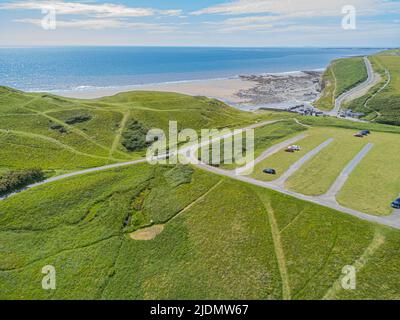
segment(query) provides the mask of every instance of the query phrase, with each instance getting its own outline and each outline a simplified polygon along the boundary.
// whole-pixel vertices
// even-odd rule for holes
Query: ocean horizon
[[[333,59],[345,57],[373,54],[383,49],[377,48],[259,48],[185,47],[32,47],[28,48],[0,48],[0,85],[27,91],[78,91],[137,86],[152,84],[185,82],[199,80],[232,78],[241,75],[279,73],[302,71],[321,70],[325,69]]]

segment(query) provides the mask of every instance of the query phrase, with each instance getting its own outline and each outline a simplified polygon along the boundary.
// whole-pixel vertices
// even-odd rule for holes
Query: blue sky
[[[106,1],[82,0],[78,1],[70,0],[0,0],[0,45],[5,46],[68,45],[148,45],[171,46],[306,46],[333,47],[342,46],[349,47],[400,47],[400,0],[179,0],[110,0]],[[346,14],[342,12],[343,8],[350,5],[355,9],[356,28],[346,29],[342,28],[342,21]],[[42,8],[51,9],[56,13],[56,30],[46,30],[41,26],[46,13],[42,12]]]

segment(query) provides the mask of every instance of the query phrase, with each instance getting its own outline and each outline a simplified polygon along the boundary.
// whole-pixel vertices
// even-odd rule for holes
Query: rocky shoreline
[[[281,74],[253,75],[248,76],[244,75],[240,76],[241,80],[253,82],[255,85],[249,89],[243,89],[235,94],[244,101],[247,105],[252,106],[283,106],[287,107],[293,104],[312,102],[318,98],[321,92],[321,82],[322,72],[316,71],[301,71],[301,72]]]

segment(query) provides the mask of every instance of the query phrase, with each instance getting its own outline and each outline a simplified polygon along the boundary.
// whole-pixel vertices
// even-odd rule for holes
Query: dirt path
[[[181,210],[176,214],[162,224],[155,225],[141,229],[137,230],[134,232],[130,233],[130,238],[134,240],[141,241],[147,241],[152,240],[162,233],[165,227],[165,225],[169,223],[187,211],[191,208],[198,203],[203,200],[221,184],[225,179],[221,179],[205,193]]]
[[[106,160],[108,159],[107,157],[99,156],[87,153],[85,153],[75,149],[72,147],[63,143],[56,139],[43,135],[22,131],[12,130],[0,129],[1,134],[2,133],[9,133],[17,135],[24,137],[27,137],[37,139],[44,140],[57,145],[75,154],[89,157],[94,158]]]
[[[112,146],[110,150],[109,157],[111,161],[113,157],[113,155],[117,149],[120,143],[122,135],[130,116],[130,111],[126,111],[123,115],[123,117],[119,126],[119,128],[115,136]]]
[[[187,206],[179,212],[174,216],[167,221],[166,220],[165,224],[170,222],[174,220],[185,212],[187,211],[199,202],[206,198],[209,194],[215,190],[224,180],[225,179],[221,179],[220,181],[213,186],[205,193]]]
[[[384,85],[375,93],[365,101],[364,106],[364,107],[373,111],[377,114],[377,118],[381,117],[381,113],[368,107],[368,103],[372,100],[379,94],[390,84],[391,80],[391,74],[386,68],[385,70],[386,75],[387,73],[388,78]]]
[[[291,291],[290,286],[289,275],[287,269],[285,256],[282,243],[281,235],[274,213],[273,209],[269,203],[265,203],[260,199],[261,202],[263,202],[267,212],[271,228],[271,232],[273,240],[275,253],[277,259],[279,271],[281,276],[282,284],[282,296],[283,300],[291,300]]]
[[[358,273],[366,264],[370,258],[370,257],[374,255],[377,250],[385,243],[385,236],[379,233],[376,233],[373,239],[370,244],[359,258],[351,265],[355,268]],[[331,300],[335,299],[336,294],[342,290],[342,276],[336,280],[332,287],[328,290],[322,299],[325,300]]]

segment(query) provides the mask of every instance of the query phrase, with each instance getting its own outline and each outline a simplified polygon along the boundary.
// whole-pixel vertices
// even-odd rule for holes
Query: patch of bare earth
[[[136,231],[130,234],[131,239],[141,241],[146,241],[153,240],[157,235],[161,234],[164,229],[164,225],[155,225],[150,227],[139,230]]]

